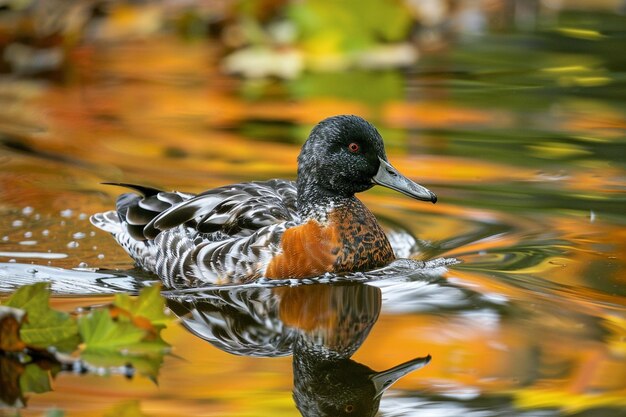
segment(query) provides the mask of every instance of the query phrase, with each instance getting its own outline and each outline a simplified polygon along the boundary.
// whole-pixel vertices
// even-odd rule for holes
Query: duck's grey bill
[[[383,159],[379,158],[380,162],[379,170],[373,178],[373,182],[379,185],[395,190],[413,198],[424,201],[431,201],[432,203],[436,203],[437,199],[436,195],[425,187],[418,184],[407,178],[394,168],[393,166]]]
[[[398,380],[409,373],[421,368],[428,364],[432,357],[429,355],[425,357],[416,358],[396,366],[390,369],[373,374],[369,379],[374,383],[377,398],[379,396]]]

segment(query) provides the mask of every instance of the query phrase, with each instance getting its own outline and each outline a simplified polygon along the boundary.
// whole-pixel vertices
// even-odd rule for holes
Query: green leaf
[[[87,315],[80,318],[78,324],[80,334],[83,339],[84,345],[81,355],[81,359],[92,365],[105,368],[113,368],[128,365],[132,365],[136,372],[152,378],[156,378],[164,356],[169,350],[169,345],[160,338],[159,330],[153,323],[163,323],[169,319],[164,313],[165,306],[158,287],[144,289],[137,298],[132,298],[127,295],[117,296],[113,308],[93,311]],[[122,310],[130,315],[120,314],[118,310]],[[117,319],[111,316],[117,314]]]
[[[380,43],[381,39],[387,42],[397,42],[405,40],[409,34],[413,19],[404,2],[397,0],[346,0],[335,2],[330,2],[322,0],[311,0],[304,2],[291,2],[286,9],[287,14],[297,27],[300,39],[306,45],[315,45],[315,50],[330,53],[366,50]]]
[[[24,343],[31,347],[43,349],[53,346],[64,352],[72,352],[79,344],[76,322],[69,314],[51,309],[49,305],[50,290],[47,283],[37,283],[21,287],[4,303],[5,306],[20,309],[26,312],[26,319],[20,329],[20,337]]]
[[[20,388],[22,393],[30,392],[37,393],[44,393],[52,390],[50,382],[50,377],[48,371],[43,369],[35,363],[29,363],[25,368],[23,373],[21,374],[19,382]]]
[[[105,368],[113,368],[131,364],[136,372],[156,379],[164,356],[169,350],[169,345],[163,341],[160,337],[156,337],[147,330],[136,327],[132,322],[115,320],[110,315],[107,310],[97,310],[80,319],[79,324],[80,333],[84,341],[84,349],[81,355],[81,359],[92,365]]]
[[[84,351],[103,350],[111,350],[130,349],[135,345],[140,344],[146,335],[147,331],[139,328],[127,321],[116,321],[112,319],[108,310],[96,310],[80,318],[78,324],[79,333],[83,340],[85,346]]]
[[[8,298],[4,304],[6,306],[27,310],[31,314],[36,314],[43,311],[48,308],[49,292],[50,292],[48,283],[37,283],[35,284],[22,286],[13,294]]]
[[[128,294],[116,294],[114,302],[115,306],[128,312],[134,317],[142,317],[150,321],[151,325],[164,325],[173,319],[165,313],[166,309],[164,301],[160,294],[161,286],[157,285],[143,288],[138,297],[132,297]]]
[[[23,341],[29,346],[41,349],[45,349],[51,346],[55,347],[62,352],[71,352],[76,349],[79,343],[76,322],[64,313],[49,309],[49,315],[31,321],[29,316],[29,322],[24,325],[20,332]]]

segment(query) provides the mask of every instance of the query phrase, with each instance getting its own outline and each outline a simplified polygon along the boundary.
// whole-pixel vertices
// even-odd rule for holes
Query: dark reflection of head
[[[429,362],[430,357],[418,358],[382,372],[377,372],[350,359],[366,338],[379,315],[381,306],[381,291],[376,287],[355,283],[346,283],[339,285],[305,285],[294,287],[219,289],[169,298],[168,305],[179,316],[190,331],[219,348],[230,353],[249,356],[280,356],[293,353],[294,399],[297,407],[303,416],[372,416],[376,414],[383,392],[399,378]]]

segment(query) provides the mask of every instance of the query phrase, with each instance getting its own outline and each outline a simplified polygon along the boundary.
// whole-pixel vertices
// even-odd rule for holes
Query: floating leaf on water
[[[158,285],[149,287],[142,289],[138,297],[132,297],[128,294],[122,293],[115,296],[114,306],[122,309],[128,312],[134,317],[141,317],[147,319],[153,325],[164,325],[173,319],[164,313],[166,310],[164,301],[160,294],[161,287]]]
[[[39,283],[19,288],[3,305],[26,311],[26,321],[20,328],[20,338],[28,346],[41,349],[46,349],[52,346],[63,352],[70,352],[76,349],[79,341],[76,322],[66,313],[54,310],[49,307],[50,289],[48,283]]]
[[[90,364],[111,370],[115,368],[124,368],[131,366],[137,372],[152,378],[156,378],[164,356],[169,351],[169,345],[153,332],[139,327],[134,322],[113,319],[108,310],[97,310],[79,319],[79,326],[84,342],[84,348],[80,358]]]
[[[141,343],[146,334],[145,330],[135,327],[131,322],[114,321],[108,310],[95,310],[86,315],[81,317],[78,322],[79,333],[83,340],[84,346],[84,351],[117,351],[123,349],[129,349],[136,345]]]

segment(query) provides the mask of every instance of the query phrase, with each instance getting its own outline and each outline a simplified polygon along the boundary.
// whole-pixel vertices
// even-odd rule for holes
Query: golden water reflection
[[[563,415],[609,407],[608,416],[626,410],[626,324],[623,133],[626,121],[622,107],[604,90],[593,90],[590,79],[570,88],[562,72],[585,54],[553,54],[539,72],[516,73],[513,82],[505,69],[520,56],[491,62],[492,72],[470,72],[475,59],[487,59],[479,54],[468,58],[451,53],[424,60],[424,73],[364,72],[352,76],[305,74],[300,81],[247,81],[223,75],[213,47],[165,36],[101,48],[87,43],[75,47],[63,82],[0,80],[0,261],[70,268],[132,268],[130,260],[108,235],[91,229],[86,216],[112,207],[116,190],[99,184],[106,181],[134,182],[191,192],[236,181],[295,176],[297,153],[311,126],[325,116],[341,113],[359,113],[381,128],[393,165],[437,192],[441,200],[434,206],[419,205],[391,192],[375,189],[361,196],[390,230],[401,226],[419,238],[417,258],[457,257],[463,261],[435,283],[382,283],[361,290],[380,293],[381,313],[351,360],[375,369],[387,369],[417,356],[433,355],[430,365],[399,380],[380,404],[384,416],[404,407],[415,415],[427,415],[437,404],[455,415],[486,407],[491,413]],[[165,361],[157,385],[147,379],[60,374],[53,382],[53,392],[31,395],[22,416],[39,416],[56,406],[71,416],[99,416],[115,404],[138,398],[145,415],[294,416],[292,357],[259,358],[229,354],[188,333],[182,326],[171,326],[163,335],[176,353]],[[58,297],[54,304],[67,310],[107,301],[102,299]],[[381,81],[386,88],[383,97],[339,95],[344,91],[364,91]],[[309,329],[312,324],[286,310],[281,319],[296,329]],[[583,61],[594,78],[594,57]]]

